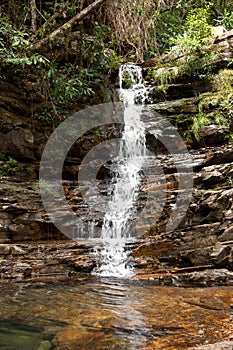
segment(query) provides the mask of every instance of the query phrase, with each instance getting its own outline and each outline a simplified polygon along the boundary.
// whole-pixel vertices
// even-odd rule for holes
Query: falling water
[[[137,104],[152,103],[153,99],[151,98],[150,93],[153,89],[153,88],[149,86],[146,87],[143,83],[143,78],[142,69],[140,66],[133,64],[124,64],[120,66],[119,73],[119,87],[120,85],[119,94],[120,98],[125,105],[128,106]],[[128,88],[124,88],[125,84]]]
[[[124,115],[124,128],[120,144],[118,157],[112,170],[114,174],[111,183],[112,192],[103,221],[101,238],[103,246],[99,251],[99,258],[100,262],[95,272],[102,275],[108,276],[112,275],[117,276],[123,276],[132,274],[132,270],[129,264],[129,258],[126,246],[129,241],[136,237],[135,219],[137,208],[137,203],[141,178],[140,175],[146,150],[145,141],[145,128],[144,124],[140,119],[140,114],[137,110],[136,99],[142,102],[146,95],[146,89],[143,84],[142,71],[139,66],[131,64],[129,65],[125,64],[120,67],[119,74],[119,80],[120,84],[119,95],[125,106]],[[122,88],[126,79],[128,83],[127,89]]]

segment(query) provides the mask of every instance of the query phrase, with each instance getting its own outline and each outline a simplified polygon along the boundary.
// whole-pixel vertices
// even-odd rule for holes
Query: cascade
[[[142,70],[139,66],[132,64],[123,64],[119,70],[119,96],[125,106],[124,113],[124,128],[120,142],[119,151],[116,161],[114,163],[113,176],[111,183],[112,193],[104,215],[101,235],[102,247],[95,253],[99,255],[99,263],[94,273],[106,276],[114,275],[115,276],[123,276],[132,274],[132,268],[128,265],[127,267],[128,255],[126,247],[129,242],[136,238],[135,218],[137,209],[137,203],[141,178],[140,173],[146,152],[145,137],[145,128],[144,124],[140,119],[140,113],[137,112],[137,107],[136,103],[143,103],[148,96],[148,89],[143,85]],[[127,88],[124,88],[124,83],[127,79]]]

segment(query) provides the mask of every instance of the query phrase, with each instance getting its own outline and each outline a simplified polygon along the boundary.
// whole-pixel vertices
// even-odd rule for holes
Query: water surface
[[[18,336],[18,345],[25,336],[25,347],[17,347],[17,349],[44,350],[54,349],[59,350],[74,350],[83,349],[88,350],[133,349],[187,349],[195,345],[213,343],[229,338],[233,332],[233,292],[231,287],[194,288],[162,287],[154,286],[148,282],[143,282],[91,276],[80,278],[75,280],[45,283],[41,282],[29,283],[2,284],[0,292],[1,311],[0,333],[1,349],[16,350],[15,344]],[[27,345],[31,340],[31,348]]]

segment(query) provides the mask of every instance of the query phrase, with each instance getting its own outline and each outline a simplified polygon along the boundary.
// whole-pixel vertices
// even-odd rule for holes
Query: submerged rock
[[[223,342],[219,342],[212,344],[197,346],[198,347],[187,348],[190,350],[233,350],[233,341],[221,341]]]

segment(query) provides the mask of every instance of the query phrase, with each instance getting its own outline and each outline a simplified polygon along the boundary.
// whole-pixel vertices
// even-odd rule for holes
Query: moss
[[[157,86],[159,92],[163,92],[165,94],[168,87],[178,76],[179,75],[179,71],[178,67],[174,66],[176,67],[163,67],[156,69],[150,68],[148,69],[147,78],[147,83],[153,84]]]
[[[228,93],[232,93],[233,79],[233,69],[222,69],[224,70],[220,70],[217,75],[215,75],[212,81],[212,86],[214,90],[215,92],[216,90],[219,94]]]
[[[213,92],[209,93],[203,94],[199,97],[197,101],[198,107],[198,113],[193,119],[192,130],[195,138],[198,142],[200,139],[200,131],[205,125],[216,124],[221,128],[225,130],[226,139],[229,134],[230,134],[233,123],[233,81],[233,69],[223,69],[218,72],[214,77],[213,75],[212,84]]]
[[[122,83],[122,87],[125,89],[127,89],[131,87],[132,83],[132,81],[130,75],[126,70],[124,73],[123,71]]]

